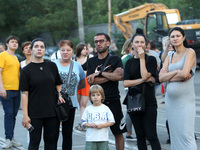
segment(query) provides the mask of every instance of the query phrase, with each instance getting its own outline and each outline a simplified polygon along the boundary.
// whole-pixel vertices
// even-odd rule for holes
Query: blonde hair
[[[129,49],[131,45],[132,42],[131,39],[127,39],[129,40],[126,40],[122,48],[122,50],[121,54],[124,55],[125,54],[129,54]]]
[[[89,90],[89,98],[92,104],[93,104],[92,99],[91,101],[91,96],[94,92],[95,93],[99,92],[100,93],[102,97],[102,101],[100,102],[104,102],[105,98],[105,96],[103,88],[99,85],[95,84],[97,85],[92,85]]]

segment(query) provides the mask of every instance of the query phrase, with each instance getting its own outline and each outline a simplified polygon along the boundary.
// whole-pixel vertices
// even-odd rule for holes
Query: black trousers
[[[146,139],[150,142],[152,150],[161,150],[160,142],[159,141],[157,135],[156,127],[157,115],[157,107],[155,106],[148,106],[146,107],[146,111],[144,114],[130,115],[131,120],[134,126],[137,138],[138,149],[141,150],[147,150]]]
[[[70,116],[68,120],[63,122],[62,123],[62,131],[63,139],[62,150],[71,150],[72,148],[72,136],[73,128],[74,120],[75,112],[75,108],[74,108],[70,110],[69,116]]]
[[[37,150],[39,149],[39,145],[41,140],[42,128],[43,130],[44,146],[44,150],[57,150],[57,143],[59,135],[59,127],[60,123],[57,117],[51,117],[49,118],[31,119],[31,123],[34,128],[34,129],[30,134],[30,141],[29,145],[28,150]]]

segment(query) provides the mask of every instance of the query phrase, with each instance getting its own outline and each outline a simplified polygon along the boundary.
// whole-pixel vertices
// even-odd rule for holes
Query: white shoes
[[[12,141],[11,143],[10,139],[6,139],[6,141],[4,145],[3,144],[2,149],[10,149],[8,148],[12,147]]]
[[[10,139],[6,139],[5,143],[2,147],[2,149],[8,149],[12,147],[12,146],[17,147],[23,146],[22,145],[22,144],[18,142],[14,139],[13,138],[11,142]]]
[[[11,141],[13,146],[18,147],[22,146],[22,144],[18,142],[13,138],[12,141]]]

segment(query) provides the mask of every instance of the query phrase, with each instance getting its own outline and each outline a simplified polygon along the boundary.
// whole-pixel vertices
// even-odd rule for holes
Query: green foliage
[[[116,39],[115,42],[118,49],[119,50],[115,53],[119,56],[122,56],[121,53],[122,48],[124,43],[125,43],[126,40],[122,34],[120,33],[114,32],[116,33],[111,33],[111,36],[115,38]]]
[[[94,42],[94,35],[97,33],[94,31],[86,31],[85,34],[86,32],[85,37],[85,42],[86,44],[90,43],[92,47],[95,47]]]
[[[77,0],[14,0],[0,0],[1,7],[0,10],[0,39],[4,39],[10,35],[16,35],[22,40],[20,41],[30,40],[41,35],[43,33],[50,33],[52,37],[53,45],[57,45],[56,43],[61,39],[69,37],[73,35],[72,31],[78,27],[77,6]],[[171,8],[175,8],[179,9],[182,19],[200,19],[200,10],[199,8],[200,4],[200,0],[169,0],[171,1],[162,0],[112,0],[112,7],[111,11],[112,15],[120,13],[143,4],[147,2],[150,3],[162,3]],[[97,24],[108,23],[108,0],[100,0],[96,1],[92,0],[82,0],[83,7],[84,25],[93,25]],[[86,43],[89,43],[93,44],[93,37],[96,32],[90,31],[86,31],[85,39]],[[113,36],[118,39],[123,38],[123,36],[113,33],[112,37]],[[117,41],[117,44],[124,43],[120,41]],[[73,39],[75,42],[76,44],[76,39]],[[121,49],[121,44],[119,46]]]

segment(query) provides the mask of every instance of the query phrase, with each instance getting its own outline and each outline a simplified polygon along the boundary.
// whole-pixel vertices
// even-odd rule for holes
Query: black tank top
[[[89,58],[89,54],[87,57],[87,59],[85,63],[81,65],[84,71],[87,71],[87,63]],[[75,57],[75,61],[77,61],[77,57]]]

